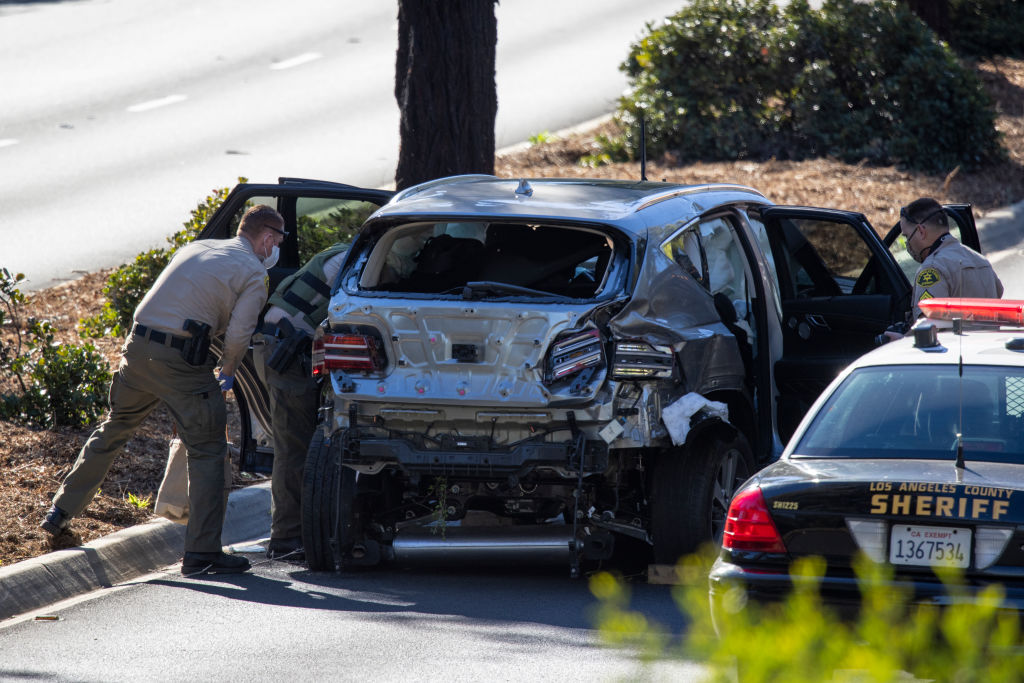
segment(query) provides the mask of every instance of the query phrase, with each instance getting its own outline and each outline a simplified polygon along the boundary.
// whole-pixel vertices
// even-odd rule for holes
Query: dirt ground
[[[979,71],[999,110],[998,124],[1010,157],[1006,163],[971,174],[954,169],[943,175],[925,175],[896,168],[844,164],[828,158],[798,162],[773,160],[679,164],[670,159],[648,159],[647,178],[682,183],[731,182],[754,186],[776,203],[841,208],[863,212],[875,227],[884,230],[896,222],[898,207],[919,196],[932,196],[942,202],[972,202],[977,216],[1024,199],[1024,60],[1001,60],[979,64]],[[51,551],[51,546],[38,524],[91,430],[31,430],[0,420],[0,567]],[[152,519],[151,508],[139,508],[128,502],[129,493],[144,500],[155,498],[166,460],[172,422],[162,409],[152,415],[115,461],[95,501],[73,522],[70,543],[86,542],[120,529]],[[579,157],[596,152],[595,134],[607,131],[602,127],[497,157],[495,173],[503,177],[573,177],[640,178],[639,163],[616,164],[592,169],[578,165]],[[102,287],[108,272],[99,272],[31,295],[27,313],[53,322],[62,340],[77,341],[75,326],[79,319],[97,313],[102,304]],[[120,340],[106,339],[95,343],[116,368]],[[235,486],[244,486],[254,479],[235,472]],[[17,270],[17,264],[0,263],[0,267]]]

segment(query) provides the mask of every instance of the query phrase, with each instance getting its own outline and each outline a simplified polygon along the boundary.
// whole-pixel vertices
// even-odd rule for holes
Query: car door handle
[[[822,328],[828,330],[830,328],[826,320],[823,315],[817,314],[810,314],[805,317],[808,323],[815,327]]]

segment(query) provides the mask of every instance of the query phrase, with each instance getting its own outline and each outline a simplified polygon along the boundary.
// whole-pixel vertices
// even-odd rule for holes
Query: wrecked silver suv
[[[553,179],[516,181],[486,176],[460,176],[423,184],[399,193],[366,221],[336,281],[328,317],[314,341],[314,372],[324,378],[323,424],[310,446],[304,490],[303,542],[310,569],[336,569],[400,559],[562,559],[576,576],[585,562],[614,557],[669,563],[722,533],[732,492],[757,468],[771,459],[815,397],[848,361],[874,346],[875,335],[909,315],[910,283],[863,215],[839,210],[773,206],[759,191],[736,185],[683,186],[651,182]],[[964,236],[975,228],[968,207],[949,207]]]

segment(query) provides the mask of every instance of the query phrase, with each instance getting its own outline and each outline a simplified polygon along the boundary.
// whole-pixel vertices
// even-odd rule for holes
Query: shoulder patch
[[[928,267],[920,271],[917,276],[916,281],[919,286],[926,288],[938,283],[941,279],[938,270],[932,267]]]

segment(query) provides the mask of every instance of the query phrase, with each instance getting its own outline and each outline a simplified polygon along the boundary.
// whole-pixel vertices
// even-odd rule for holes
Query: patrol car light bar
[[[1024,301],[1017,300],[955,298],[934,298],[919,301],[918,305],[927,318],[937,320],[951,320],[959,318],[966,322],[987,322],[1011,325],[1024,325]]]

